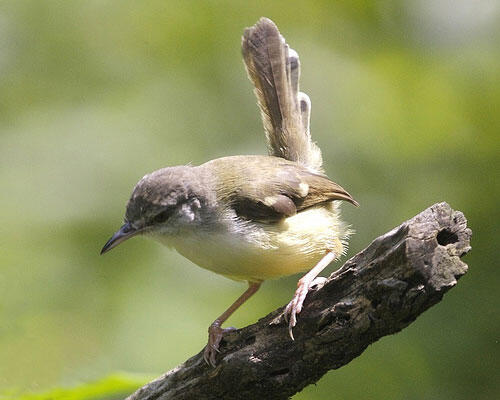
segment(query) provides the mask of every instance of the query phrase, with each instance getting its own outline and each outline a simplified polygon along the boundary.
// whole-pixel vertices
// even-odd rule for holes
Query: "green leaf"
[[[132,393],[137,389],[152,379],[152,377],[143,375],[125,374],[120,373],[109,376],[97,381],[81,385],[71,388],[56,388],[44,393],[33,393],[15,394],[11,392],[0,393],[0,400],[107,400],[122,399]]]

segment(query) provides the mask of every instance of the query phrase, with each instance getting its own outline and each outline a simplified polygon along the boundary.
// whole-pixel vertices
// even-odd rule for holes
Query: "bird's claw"
[[[207,364],[215,368],[216,366],[216,357],[217,353],[220,353],[219,346],[224,334],[224,333],[231,332],[237,329],[233,327],[225,328],[220,328],[220,322],[216,321],[208,328],[208,342],[204,350],[203,358]]]
[[[297,321],[297,316],[302,310],[304,301],[309,290],[310,282],[306,282],[299,280],[297,289],[292,299],[288,304],[284,310],[283,315],[289,326],[289,334],[292,340],[294,340],[293,329],[296,325]]]

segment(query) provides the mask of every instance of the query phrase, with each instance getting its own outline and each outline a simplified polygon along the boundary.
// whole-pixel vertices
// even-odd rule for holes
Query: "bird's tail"
[[[254,91],[258,101],[267,138],[270,155],[284,158],[299,163],[317,171],[322,171],[322,158],[320,149],[311,139],[309,126],[311,107],[310,98],[304,93],[299,91],[300,63],[298,54],[286,44],[277,27],[270,19],[261,18],[254,26],[246,29],[242,39],[242,51],[248,75],[255,87]]]

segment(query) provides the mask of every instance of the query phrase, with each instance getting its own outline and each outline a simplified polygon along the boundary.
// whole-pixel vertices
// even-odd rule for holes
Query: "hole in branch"
[[[248,345],[253,345],[251,344],[255,343],[256,339],[255,335],[252,335],[245,339],[245,344]]]
[[[452,232],[448,229],[444,229],[440,231],[439,231],[437,235],[437,241],[439,245],[445,246],[452,243],[456,243],[458,240],[458,235]]]
[[[270,377],[274,377],[288,374],[289,373],[289,369],[288,368],[284,368],[279,370],[273,371],[269,374]]]

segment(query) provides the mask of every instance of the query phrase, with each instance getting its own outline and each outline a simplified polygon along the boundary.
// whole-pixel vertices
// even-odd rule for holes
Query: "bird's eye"
[[[166,221],[172,214],[173,213],[173,209],[166,209],[158,214],[153,218],[152,222],[157,223],[162,223]]]

